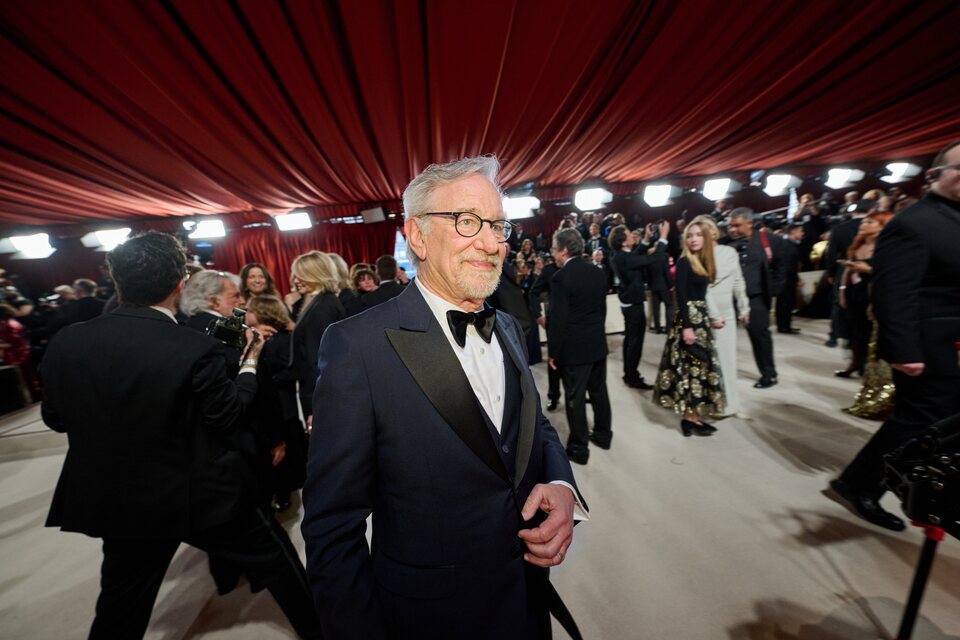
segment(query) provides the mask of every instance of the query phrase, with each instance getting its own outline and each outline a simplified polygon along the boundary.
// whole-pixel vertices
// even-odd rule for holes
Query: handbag
[[[702,364],[708,362],[710,359],[710,350],[706,347],[697,342],[691,344],[687,344],[681,341],[681,347],[684,353],[693,359],[698,361]]]

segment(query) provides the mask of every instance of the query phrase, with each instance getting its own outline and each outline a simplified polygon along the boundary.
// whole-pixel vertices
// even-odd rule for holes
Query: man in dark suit
[[[589,228],[589,236],[585,242],[585,253],[592,255],[598,250],[602,251],[605,256],[609,250],[609,246],[606,238],[602,237],[601,232],[600,225],[596,223],[592,223]]]
[[[791,326],[794,308],[796,307],[796,296],[799,283],[799,274],[801,259],[801,248],[803,241],[804,227],[798,223],[789,226],[786,236],[782,241],[785,282],[782,290],[776,301],[776,313],[777,329],[779,333],[790,334],[798,334],[800,330]]]
[[[644,306],[646,299],[646,287],[644,275],[649,268],[659,268],[668,261],[667,247],[669,228],[669,223],[663,221],[660,225],[660,235],[654,254],[648,255],[649,243],[651,235],[649,229],[644,240],[635,247],[634,234],[628,232],[625,226],[617,226],[611,230],[609,238],[614,252],[611,264],[619,280],[619,288],[618,295],[624,320],[623,362],[624,372],[623,380],[627,386],[643,390],[653,389],[652,385],[645,382],[638,369],[646,330],[646,320]]]
[[[550,611],[579,637],[579,633],[548,580],[546,568],[560,564],[572,540],[576,496],[573,475],[557,435],[539,408],[539,397],[524,354],[524,339],[516,320],[483,304],[498,284],[510,229],[496,185],[497,160],[489,156],[429,167],[409,184],[404,194],[405,226],[411,259],[418,267],[417,277],[400,296],[329,327],[322,339],[314,404],[325,408],[314,416],[304,500],[303,536],[306,542],[308,574],[327,637],[342,639],[414,638],[511,639],[550,637]],[[371,548],[365,540],[365,520],[372,512],[375,523]]]
[[[653,318],[653,328],[657,334],[666,334],[672,326],[675,310],[672,278],[670,274],[670,243],[674,238],[675,234],[667,236],[667,259],[647,266],[646,271],[646,278],[651,297],[651,314]],[[660,314],[661,303],[664,308],[664,323],[661,325]],[[651,234],[655,227],[651,222],[646,228]],[[635,230],[631,233],[636,236],[640,230]],[[642,245],[642,242],[637,241],[637,245]]]
[[[589,439],[603,449],[610,449],[612,437],[610,404],[606,384],[606,360],[608,352],[605,333],[606,299],[606,281],[604,275],[581,258],[583,247],[582,237],[574,230],[562,229],[554,234],[552,252],[559,267],[551,282],[550,301],[550,321],[547,328],[548,340],[549,366],[558,369],[564,388],[566,411],[570,432],[566,449],[569,459],[579,464],[586,464],[589,457]],[[586,396],[588,392],[594,415],[594,430],[592,435],[588,435],[586,411]]]
[[[60,310],[63,315],[66,324],[72,324],[89,320],[101,315],[104,305],[104,301],[96,297],[97,285],[94,281],[87,279],[76,279],[72,286],[77,297],[63,305]]]
[[[360,298],[365,308],[370,308],[388,300],[398,295],[404,291],[404,285],[402,285],[396,280],[398,272],[397,262],[394,256],[390,255],[385,255],[378,258],[376,262],[376,268],[378,277],[380,281],[379,287],[375,290],[365,294]]]
[[[535,322],[546,330],[549,325],[550,310],[549,305],[550,284],[554,275],[558,269],[556,262],[551,258],[547,258],[540,272],[536,277],[530,291],[529,295],[532,300],[531,306],[535,313]],[[561,398],[560,381],[560,374],[556,369],[548,366],[548,397],[547,411],[553,411],[557,409]],[[547,294],[547,302],[546,311],[542,313],[540,299],[543,294]]]
[[[832,347],[836,347],[839,339],[848,339],[848,331],[846,323],[846,314],[839,304],[839,287],[843,278],[844,262],[847,258],[847,252],[858,232],[861,221],[869,213],[878,208],[875,200],[861,200],[847,206],[845,212],[852,214],[851,218],[836,225],[831,229],[830,240],[824,253],[823,263],[828,281],[833,287],[833,294],[831,312],[831,330],[826,345]]]
[[[269,589],[300,636],[319,638],[319,625],[296,552],[282,528],[257,505],[248,467],[229,438],[256,392],[256,367],[263,341],[257,337],[235,382],[228,377],[223,347],[217,340],[180,327],[173,318],[174,302],[181,292],[185,261],[185,250],[173,236],[153,232],[128,240],[107,257],[123,304],[114,311],[87,322],[66,326],[51,343],[41,366],[45,392],[41,417],[50,428],[68,434],[69,446],[46,524],[104,539],[101,588],[90,638],[142,638],[163,576],[181,541],[240,565],[246,574]]]
[[[772,338],[769,328],[769,318],[772,299],[782,292],[785,280],[782,240],[762,229],[754,230],[753,212],[750,208],[740,207],[733,210],[730,215],[729,231],[733,241],[731,245],[740,253],[740,260],[750,304],[750,311],[747,329],[754,355],[761,377],[754,385],[755,388],[769,388],[778,383],[774,359]]]
[[[518,252],[520,249],[524,240],[529,239],[533,240],[529,232],[524,229],[522,223],[516,222],[514,226],[509,242],[509,245],[513,251]]]
[[[223,271],[203,270],[192,275],[183,288],[183,292],[179,302],[179,310],[187,316],[186,326],[201,332],[206,332],[211,323],[223,318],[232,316],[234,308],[239,307],[242,301],[239,289],[239,277]]]
[[[879,507],[879,499],[883,495],[884,455],[914,437],[933,423],[960,412],[960,253],[960,140],[940,151],[927,175],[931,190],[922,200],[898,214],[885,226],[878,239],[873,261],[872,303],[878,326],[878,355],[892,365],[896,389],[895,413],[878,430],[831,487],[865,519],[886,529],[901,530],[905,528],[904,521]]]

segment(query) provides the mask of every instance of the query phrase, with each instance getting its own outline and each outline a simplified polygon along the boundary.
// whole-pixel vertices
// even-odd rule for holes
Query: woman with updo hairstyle
[[[299,417],[295,375],[289,364],[291,345],[291,331],[294,326],[284,302],[276,295],[262,294],[252,298],[247,305],[246,325],[257,328],[266,340],[259,361],[257,372],[258,388],[251,412],[251,423],[261,449],[274,452],[275,443],[269,441],[280,437],[285,453],[278,462],[275,454],[266,469],[262,482],[269,500],[278,512],[290,507],[290,494],[304,485],[306,464],[306,434]]]
[[[328,255],[319,251],[313,251],[297,256],[291,267],[291,280],[302,297],[302,305],[292,337],[292,362],[299,384],[300,402],[309,427],[312,423],[312,396],[319,372],[317,368],[317,357],[322,336],[328,326],[346,317],[346,311],[338,297],[340,280],[334,260]]]
[[[264,294],[273,295],[277,295],[273,277],[264,265],[257,263],[248,263],[242,269],[240,273],[240,292],[242,297],[245,302],[249,302],[253,297]]]
[[[682,435],[710,436],[717,430],[703,420],[702,416],[708,414],[723,415],[725,405],[721,372],[709,316],[706,298],[708,286],[715,281],[717,275],[712,238],[703,224],[693,221],[683,229],[682,254],[676,265],[676,287],[677,306],[676,319],[668,333],[654,390],[653,398],[656,403],[681,415]]]

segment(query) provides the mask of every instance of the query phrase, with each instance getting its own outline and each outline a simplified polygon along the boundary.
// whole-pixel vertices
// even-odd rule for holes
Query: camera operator
[[[939,152],[927,174],[930,190],[922,200],[892,218],[879,235],[873,258],[872,304],[878,327],[878,356],[891,363],[896,389],[895,414],[882,425],[831,487],[863,517],[878,526],[897,531],[906,528],[902,520],[881,508],[878,502],[885,490],[882,486],[884,467],[883,456],[917,435],[930,424],[960,412],[960,312],[960,140]]]
[[[228,377],[224,347],[217,341],[179,326],[174,319],[175,301],[181,292],[186,259],[182,245],[170,235],[153,232],[127,240],[107,256],[122,304],[114,312],[64,328],[51,342],[41,370],[45,391],[41,417],[50,428],[68,434],[69,446],[46,525],[103,539],[101,588],[90,638],[142,638],[163,577],[181,541],[241,566],[251,578],[267,587],[301,637],[320,638],[319,625],[306,582],[303,566],[283,529],[257,504],[248,466],[229,438],[257,390],[256,370],[263,340],[255,339],[236,381]]]

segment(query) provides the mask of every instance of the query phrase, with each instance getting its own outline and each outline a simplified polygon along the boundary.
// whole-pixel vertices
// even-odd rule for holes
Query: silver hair
[[[223,292],[225,280],[231,280],[239,289],[240,283],[240,277],[233,274],[219,271],[203,270],[192,275],[184,286],[179,303],[180,310],[189,317],[211,309],[210,298],[219,297]]]
[[[409,219],[431,211],[431,198],[434,191],[439,187],[459,180],[472,175],[477,174],[487,178],[502,196],[498,181],[500,165],[495,155],[484,155],[482,156],[470,157],[447,163],[429,165],[408,184],[403,194],[404,216]],[[430,220],[427,216],[416,221],[424,235],[430,231]],[[407,248],[407,257],[415,267],[419,265],[419,259],[408,243]]]
[[[747,207],[737,207],[730,212],[729,218],[730,220],[737,219],[747,219],[753,221],[755,217],[755,212],[751,208]]]
[[[582,235],[578,230],[570,228],[562,229],[555,232],[553,238],[553,246],[560,250],[567,249],[569,258],[577,257],[583,254],[585,244]]]

